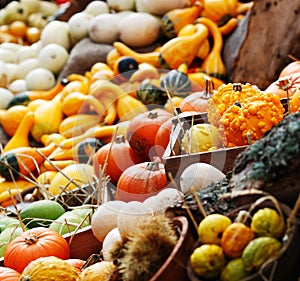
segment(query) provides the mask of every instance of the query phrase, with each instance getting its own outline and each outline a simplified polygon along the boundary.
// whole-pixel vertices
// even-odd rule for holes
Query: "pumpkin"
[[[129,142],[125,139],[124,135],[120,135],[112,142],[108,143],[97,150],[93,158],[93,165],[95,173],[99,178],[100,173],[100,169],[104,169],[105,174],[109,176],[112,183],[116,184],[123,171],[132,165],[142,162],[142,158],[130,147]]]
[[[170,112],[162,109],[154,109],[147,112],[138,115],[130,121],[127,130],[127,139],[131,147],[140,154],[147,159],[151,159],[155,154],[154,148],[156,135],[159,128],[164,122],[173,116]]]
[[[116,195],[116,199],[127,202],[132,201],[136,201],[143,202],[147,198],[155,194],[167,186],[167,181],[165,169],[163,164],[156,161],[151,162],[143,162],[132,166],[126,169],[122,174],[118,182],[117,186]]]
[[[8,267],[0,266],[0,280],[5,281],[18,281],[20,276],[20,273],[13,269]]]
[[[145,79],[142,83],[140,83],[137,89],[136,94],[137,99],[141,101],[146,105],[151,104],[159,104],[161,105],[165,104],[168,99],[167,93],[161,88],[153,84],[149,79]]]
[[[294,73],[300,72],[300,61],[294,61],[290,63],[284,67],[281,71],[279,75],[279,77],[283,77]]]
[[[77,281],[91,281],[98,280],[105,281],[118,280],[112,277],[117,273],[117,269],[116,265],[112,262],[106,261],[102,261],[93,264],[83,270],[79,275],[77,279]]]
[[[198,17],[203,9],[203,5],[199,3],[199,5],[192,5],[194,6],[179,9],[175,9],[168,12],[164,14],[161,20],[161,27],[163,32],[166,37],[171,38],[176,37],[181,28],[182,28],[188,24],[192,24]]]
[[[75,268],[78,272],[79,274],[81,271],[81,267],[84,265],[85,261],[81,259],[77,258],[72,258],[64,260],[69,263],[71,266],[75,267]]]
[[[265,92],[270,92],[277,95],[281,98],[287,98],[287,96],[292,97],[295,91],[299,86],[300,88],[300,72],[296,72],[286,76],[282,76],[268,86],[265,90]]]
[[[297,88],[293,95],[290,99],[289,101],[290,107],[290,113],[294,113],[300,110],[300,88]]]
[[[56,232],[44,227],[37,227],[26,231],[21,234],[9,243],[5,251],[4,256],[4,265],[13,269],[21,273],[27,265],[32,261],[40,257],[54,256],[58,258],[65,259],[70,258],[70,250],[69,245],[65,239],[60,235]]]
[[[181,102],[179,107],[181,112],[189,111],[202,112],[206,112],[207,110],[208,103],[208,99],[212,97],[213,93],[213,84],[211,79],[208,76],[204,78],[205,82],[205,90],[203,91],[198,91],[190,94]]]
[[[74,267],[68,262],[62,259],[58,258],[54,256],[49,256],[45,257],[41,257],[36,259],[29,263],[22,273],[19,281],[36,280],[44,281],[49,280],[57,280],[72,281],[76,281],[78,276],[78,270]]]
[[[170,93],[170,95],[176,95],[180,96],[189,94],[191,90],[191,82],[188,76],[184,73],[178,70],[173,69],[164,75],[161,79],[161,85],[160,83],[161,88]]]
[[[162,158],[165,151],[169,143],[171,133],[173,124],[172,120],[174,119],[172,118],[170,118],[164,122],[159,128],[156,135],[155,142],[155,147],[156,155],[161,158]]]

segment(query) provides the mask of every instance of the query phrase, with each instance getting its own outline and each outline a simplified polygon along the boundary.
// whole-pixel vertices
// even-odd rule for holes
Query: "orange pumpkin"
[[[142,158],[131,148],[128,142],[123,135],[118,135],[113,143],[110,142],[98,149],[93,158],[93,166],[96,174],[98,177],[100,173],[100,169],[103,169],[107,160],[107,164],[105,170],[105,174],[109,176],[112,183],[116,184],[123,171],[129,167],[135,164],[142,162]]]
[[[172,129],[173,121],[172,123],[173,118],[170,118],[162,124],[158,130],[156,135],[155,142],[155,147],[156,153],[158,157],[162,158],[165,151],[169,143],[171,133]]]
[[[139,153],[144,157],[145,161],[149,160],[155,156],[155,141],[156,135],[161,125],[167,120],[174,116],[169,112],[162,109],[155,109],[142,113],[133,118],[130,122],[127,129],[127,138],[129,143],[132,148]]]
[[[4,265],[13,269],[21,273],[28,264],[32,261],[40,257],[54,256],[61,259],[66,259],[70,258],[70,250],[68,242],[64,239],[61,235],[54,231],[44,227],[37,227],[26,231],[21,234],[9,243],[5,251],[4,256]]]
[[[167,186],[167,181],[165,169],[163,164],[157,161],[151,162],[145,162],[134,165],[125,170],[122,174],[118,182],[116,194],[116,200],[119,200],[127,202],[132,201],[138,201],[143,202],[147,198],[155,194]]]
[[[283,68],[279,75],[279,77],[283,77],[294,73],[300,72],[300,61],[294,61],[290,63]]]
[[[20,273],[13,269],[8,267],[0,266],[0,280],[3,281],[18,281],[20,276]]]
[[[297,88],[293,95],[290,99],[289,104],[290,102],[290,113],[294,113],[300,110],[300,88]]]
[[[188,111],[205,112],[207,111],[208,101],[208,99],[212,97],[213,93],[213,85],[212,80],[208,77],[204,77],[205,83],[205,90],[196,92],[193,93],[184,98],[179,107],[182,113],[183,112]]]
[[[75,267],[75,268],[78,272],[79,274],[82,270],[81,269],[85,262],[84,260],[76,258],[72,258],[64,260],[67,262],[74,267]]]
[[[292,97],[295,91],[299,86],[300,88],[300,72],[296,72],[286,76],[282,76],[268,86],[265,90],[265,92],[270,92],[277,95],[281,98],[287,98],[287,90],[288,92],[289,97]]]

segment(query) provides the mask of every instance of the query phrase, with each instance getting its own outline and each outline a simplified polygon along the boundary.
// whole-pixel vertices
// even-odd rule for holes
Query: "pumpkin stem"
[[[153,119],[157,118],[158,117],[158,113],[156,112],[149,112],[148,117],[148,118]]]
[[[290,101],[289,93],[289,89],[292,85],[292,81],[289,79],[283,78],[281,78],[278,80],[279,84],[279,88],[286,91],[287,99],[288,114],[290,114],[290,104],[289,99]]]
[[[233,86],[233,90],[236,91],[242,91],[242,85],[239,83],[234,83]]]
[[[204,98],[208,99],[212,97],[213,93],[213,88],[214,90],[213,83],[210,77],[205,76],[204,78],[205,84],[205,90],[202,98]]]
[[[116,141],[114,142],[119,144],[120,143],[124,143],[125,141],[125,136],[123,135],[119,135],[117,136],[116,136],[115,140]]]
[[[33,245],[33,244],[37,243],[38,239],[38,236],[35,234],[30,234],[29,236],[25,238],[25,243],[29,245]]]
[[[159,162],[155,161],[147,163],[146,169],[150,171],[155,171],[159,170]]]

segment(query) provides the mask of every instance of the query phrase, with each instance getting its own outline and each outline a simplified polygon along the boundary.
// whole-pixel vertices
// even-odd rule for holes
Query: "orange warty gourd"
[[[69,245],[65,239],[61,235],[56,232],[45,227],[37,227],[26,231],[21,234],[9,243],[4,254],[4,265],[13,269],[21,273],[28,264],[32,261],[40,257],[54,256],[61,259],[66,259],[70,258],[70,250]]]

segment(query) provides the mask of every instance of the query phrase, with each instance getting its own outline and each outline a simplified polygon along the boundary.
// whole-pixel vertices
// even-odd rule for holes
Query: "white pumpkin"
[[[16,79],[25,79],[26,75],[32,70],[37,68],[41,66],[40,65],[38,58],[29,58],[24,60],[18,64],[18,70],[16,74]]]
[[[91,1],[85,8],[83,11],[90,14],[90,15],[94,16],[105,13],[109,13],[109,8],[106,2],[102,1]]]
[[[126,203],[122,201],[114,200],[116,201],[110,201],[106,202],[99,206],[95,212],[94,213],[91,221],[91,225],[92,231],[95,237],[101,242],[103,242],[106,236],[112,229],[117,227],[117,217],[119,210],[123,208]]]
[[[135,8],[135,0],[108,0],[106,1],[108,5],[108,6],[116,11],[121,11],[134,10]]]
[[[84,38],[88,37],[88,31],[90,22],[93,17],[92,15],[86,12],[79,12],[74,14],[69,18],[68,23],[69,27],[69,31],[72,41],[73,45],[79,41]]]
[[[180,184],[181,190],[184,194],[189,192],[192,186],[195,190],[198,190],[209,185],[210,184],[215,182],[221,179],[226,177],[226,175],[221,171],[215,167],[209,164],[205,163],[194,163],[185,168],[180,177]]]
[[[114,246],[116,243],[120,243],[122,242],[122,238],[119,231],[117,227],[114,228],[108,232],[103,241],[102,246],[102,251],[103,257],[105,261],[113,261],[113,259],[111,257],[110,251]]]
[[[11,100],[13,99],[14,95],[10,90],[4,88],[0,88],[0,109],[3,110],[1,109],[6,109]]]
[[[56,80],[55,82],[55,77],[53,73],[49,70],[48,69],[39,67],[30,71],[25,77],[26,85],[27,90],[48,90],[53,87],[54,87]]]
[[[140,47],[149,45],[155,42],[159,39],[161,32],[161,26],[160,22],[157,18],[150,14],[146,13],[136,12],[137,13],[132,13],[123,18],[120,22],[119,27],[119,36],[120,40],[126,44],[132,47]]]
[[[139,12],[143,12],[150,13],[152,14],[161,16],[167,12],[174,9],[186,7],[188,3],[188,0],[163,0],[165,1],[157,0],[136,0],[136,10]]]

